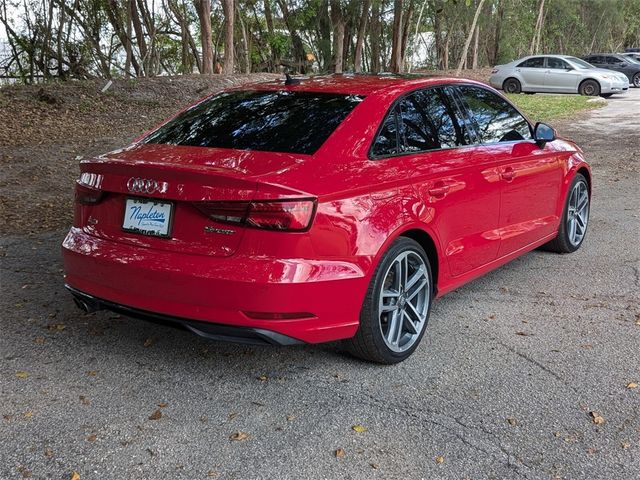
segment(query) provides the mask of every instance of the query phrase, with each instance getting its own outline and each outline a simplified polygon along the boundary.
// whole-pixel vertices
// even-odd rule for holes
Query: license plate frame
[[[129,196],[125,198],[121,227],[123,231],[151,237],[164,238],[171,238],[175,207],[174,202],[165,200],[142,197]],[[159,214],[165,214],[161,216],[166,222],[166,226],[163,226]],[[141,208],[137,211],[130,212],[130,209],[134,209],[139,206]],[[143,207],[150,205],[149,209],[144,212]],[[142,215],[142,217],[133,218],[135,214]],[[150,228],[140,228],[141,224]],[[138,225],[133,225],[136,220]],[[154,209],[154,207],[162,207]],[[146,213],[147,217],[143,217]]]

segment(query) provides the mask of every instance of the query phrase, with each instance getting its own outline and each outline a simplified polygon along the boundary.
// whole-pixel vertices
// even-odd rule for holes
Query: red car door
[[[413,186],[421,205],[412,209],[422,221],[431,223],[432,231],[437,232],[442,251],[447,259],[451,275],[455,277],[488,263],[496,258],[499,246],[499,238],[496,233],[499,220],[500,188],[495,178],[495,159],[475,155],[466,124],[462,119],[455,104],[441,87],[416,91],[400,100],[400,142]]]
[[[558,226],[557,206],[563,174],[559,157],[551,146],[540,148],[533,139],[529,123],[511,104],[496,94],[484,88],[476,86],[459,86],[457,88],[475,122],[475,127],[481,144],[476,153],[482,158],[492,158],[498,160],[495,172],[501,186],[501,200],[499,221],[500,245],[498,258],[519,250],[555,232]]]

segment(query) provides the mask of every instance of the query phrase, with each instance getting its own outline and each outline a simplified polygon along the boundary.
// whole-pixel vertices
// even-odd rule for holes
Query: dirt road
[[[634,89],[623,99],[611,99],[608,106],[573,124],[566,122],[560,132],[582,144],[595,172],[591,225],[583,248],[577,254],[562,256],[536,251],[450,294],[435,304],[426,336],[417,352],[404,364],[388,367],[365,364],[342,355],[334,345],[281,348],[258,348],[206,342],[187,333],[103,313],[81,315],[63,288],[59,250],[65,229],[4,236],[0,242],[1,282],[0,311],[0,478],[69,478],[74,470],[84,479],[253,479],[257,478],[448,479],[528,478],[607,479],[637,478],[640,467],[640,389],[626,386],[640,381],[640,191],[640,89]]]

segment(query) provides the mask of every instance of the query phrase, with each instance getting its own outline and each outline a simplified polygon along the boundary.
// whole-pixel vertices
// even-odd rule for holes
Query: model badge
[[[230,235],[235,234],[235,230],[226,229],[222,229],[209,226],[205,226],[204,228],[204,232],[207,233],[214,233],[226,235]]]

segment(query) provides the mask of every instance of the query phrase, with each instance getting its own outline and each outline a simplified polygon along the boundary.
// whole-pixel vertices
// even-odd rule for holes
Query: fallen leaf
[[[89,376],[90,376],[94,377],[97,376],[98,372],[96,371],[88,371],[85,373]]]
[[[630,448],[631,444],[628,442],[622,442],[621,445],[622,449],[626,449]]]
[[[628,389],[634,389],[638,388],[638,383],[634,382],[631,382],[626,385],[627,390]]]
[[[534,336],[532,335],[534,334],[521,331],[518,331],[514,333],[520,336]]]
[[[375,463],[370,463],[370,466],[374,469],[378,469],[379,467],[379,465]]]
[[[212,478],[218,478],[220,474],[218,472],[211,470],[207,472],[207,477]]]
[[[79,480],[81,479],[80,474],[75,471],[71,474],[70,480]]]
[[[342,458],[345,456],[345,452],[344,449],[340,448],[337,448],[334,453],[336,458]]]
[[[159,402],[158,407],[163,408],[167,407],[168,405],[168,403],[160,403]]]
[[[512,426],[516,426],[517,424],[517,420],[514,418],[510,417],[506,419],[507,423]]]
[[[603,424],[605,421],[603,417],[597,412],[592,411],[591,413],[590,411],[590,416],[592,417],[593,423],[597,424],[598,425]]]
[[[443,456],[437,456],[435,459],[435,460],[437,464],[441,464],[444,463],[444,459],[445,460]]]
[[[158,420],[162,417],[162,413],[160,409],[156,409],[148,418],[150,420]]]
[[[367,429],[365,426],[358,424],[352,426],[352,430],[353,430],[356,432],[361,433],[367,431]]]
[[[243,441],[248,439],[250,434],[243,432],[240,431],[233,434],[229,437],[231,441]]]
[[[587,448],[587,453],[591,455],[593,455],[597,453],[599,451],[595,448],[589,448],[588,450]]]
[[[63,324],[57,323],[59,324],[51,324],[47,325],[47,329],[51,331],[61,331],[65,330],[66,326]]]
[[[268,376],[263,374],[258,377],[258,381],[259,380],[263,382],[266,382],[268,380]]]
[[[146,339],[143,345],[146,348],[148,348],[155,344],[155,339],[152,337]]]
[[[90,400],[83,395],[80,395],[79,398],[83,405],[88,405],[90,404]]]
[[[44,452],[44,455],[48,458],[49,458],[53,457],[54,453],[52,449],[50,448],[46,448]]]
[[[15,373],[16,377],[20,379],[24,379],[28,378],[29,375],[28,372],[24,371],[19,371]]]
[[[286,417],[287,421],[292,421],[296,419],[296,416],[292,415],[290,415]]]
[[[32,411],[28,411],[24,412],[23,416],[26,418],[32,418],[34,414],[33,413]]]
[[[38,336],[40,337],[36,337],[34,341],[36,342],[34,343],[41,345],[45,343],[45,337]]]
[[[91,443],[95,442],[97,439],[97,435],[93,434],[87,437],[86,440]]]

